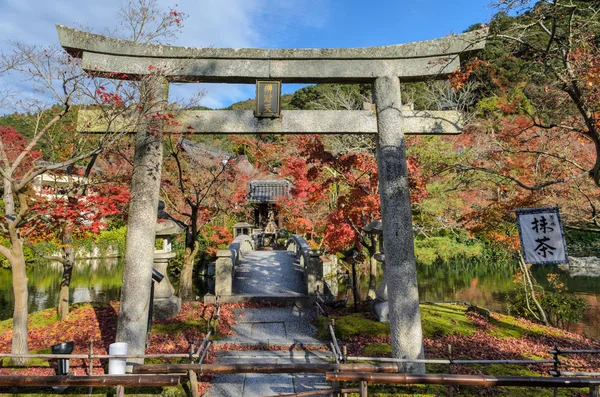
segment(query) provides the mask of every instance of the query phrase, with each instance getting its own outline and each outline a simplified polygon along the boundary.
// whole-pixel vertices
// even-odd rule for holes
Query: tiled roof
[[[274,202],[278,201],[280,197],[289,197],[290,195],[291,183],[286,180],[254,180],[249,183],[248,196],[248,200],[252,202]]]

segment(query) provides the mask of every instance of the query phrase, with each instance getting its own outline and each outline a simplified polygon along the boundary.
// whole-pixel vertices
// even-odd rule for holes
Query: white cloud
[[[174,45],[201,47],[286,47],[286,40],[293,36],[293,31],[308,27],[317,28],[323,25],[326,15],[327,0],[180,0],[176,1],[158,0],[159,4],[165,9],[172,7],[189,15],[184,22],[184,28]],[[10,51],[9,41],[20,41],[28,44],[49,45],[58,45],[55,24],[61,24],[73,27],[88,27],[98,33],[117,26],[117,11],[126,0],[79,1],[75,0],[0,0],[0,51],[5,52]],[[223,107],[240,100],[244,100],[254,95],[252,88],[235,85],[205,85],[206,94],[203,100],[204,106]],[[4,76],[0,76],[0,87],[7,86],[15,92],[26,96],[30,95],[23,84],[18,84]],[[176,96],[184,96],[195,89],[175,87],[171,90]]]

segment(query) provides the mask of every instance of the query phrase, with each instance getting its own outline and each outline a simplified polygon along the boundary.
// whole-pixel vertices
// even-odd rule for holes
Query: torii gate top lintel
[[[269,49],[197,48],[146,44],[112,38],[57,25],[60,44],[71,54],[82,59],[83,68],[96,74],[105,74],[114,77],[119,74],[134,78],[148,74],[151,66],[163,68],[164,76],[171,81],[239,83],[253,83],[258,79],[278,79],[285,83],[304,83],[335,82],[344,83],[373,81],[378,76],[397,76],[404,80],[418,80],[428,77],[443,76],[455,70],[459,64],[458,54],[480,50],[484,47],[488,29],[479,30],[432,40],[397,45],[359,48]]]

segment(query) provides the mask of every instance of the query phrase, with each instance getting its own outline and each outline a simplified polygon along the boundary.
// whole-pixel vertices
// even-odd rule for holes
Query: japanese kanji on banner
[[[521,209],[516,211],[519,231],[523,255],[525,263],[532,264],[548,264],[569,263],[558,207],[549,207],[547,208]]]

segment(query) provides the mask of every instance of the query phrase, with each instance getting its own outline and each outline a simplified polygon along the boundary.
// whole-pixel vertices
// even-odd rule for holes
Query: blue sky
[[[173,7],[188,14],[183,31],[172,44],[186,46],[282,48],[357,47],[398,44],[441,37],[454,33],[460,33],[473,23],[487,23],[495,10],[488,7],[489,0],[424,0],[418,1],[384,0],[156,0],[164,8]],[[116,16],[119,8],[126,0],[0,0],[0,51],[9,51],[8,41],[20,41],[27,44],[58,45],[55,24],[77,27],[86,26],[97,32],[117,27]],[[172,99],[183,98],[193,90],[203,89],[205,94],[201,102],[205,106],[219,108],[253,96],[254,86],[230,85],[204,85],[197,87],[186,86],[185,90],[177,86],[171,89]],[[14,76],[0,76],[0,87],[10,87],[18,95],[30,95],[26,83],[16,81]],[[296,86],[284,87],[284,91],[295,90]]]

